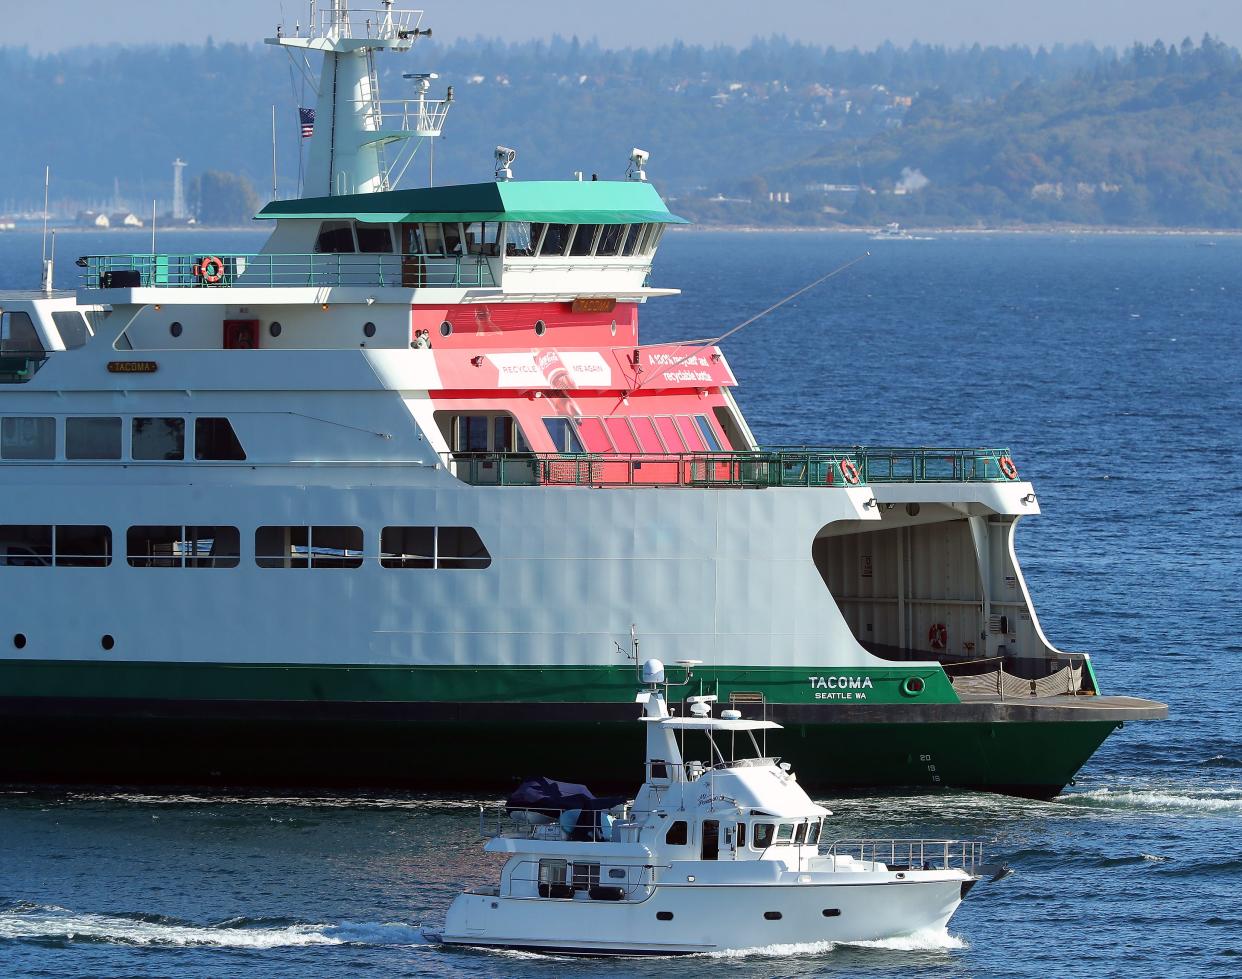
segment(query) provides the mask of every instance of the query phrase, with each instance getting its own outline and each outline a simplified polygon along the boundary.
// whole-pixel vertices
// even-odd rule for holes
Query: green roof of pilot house
[[[427,221],[425,222],[522,221],[574,224],[613,223],[649,223],[684,224],[689,222],[670,213],[654,188],[646,182],[618,181],[514,181],[460,185],[314,198],[291,199],[271,202],[258,213],[257,218],[351,219],[372,223]]]

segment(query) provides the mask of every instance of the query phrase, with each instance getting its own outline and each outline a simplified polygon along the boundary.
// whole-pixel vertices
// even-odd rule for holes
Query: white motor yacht
[[[509,799],[485,850],[508,855],[498,886],[476,887],[459,895],[449,908],[443,933],[431,936],[445,944],[593,955],[688,954],[814,942],[879,940],[944,928],[983,872],[982,843],[944,840],[844,840],[828,844],[824,830],[831,812],[810,799],[787,764],[765,753],[767,733],[781,726],[764,719],[743,719],[735,708],[713,716],[714,695],[687,697],[688,716],[670,715],[663,664],[649,659],[641,668],[646,687],[638,694],[646,736],[645,782],[632,804],[593,797],[585,787],[530,779]]]

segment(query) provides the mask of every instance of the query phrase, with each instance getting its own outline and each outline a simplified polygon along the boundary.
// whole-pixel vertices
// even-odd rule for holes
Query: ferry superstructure
[[[1089,655],[1062,653],[1044,635],[1015,555],[1015,527],[1040,505],[1006,448],[762,448],[731,393],[737,382],[719,345],[640,343],[639,307],[676,291],[649,283],[663,231],[678,222],[645,177],[646,154],[635,151],[627,180],[512,180],[513,151],[498,147],[495,181],[392,190],[398,153],[438,134],[452,99],[428,100],[425,74],[412,100],[380,100],[374,56],[409,49],[422,31],[417,11],[351,11],[339,0],[313,15],[308,34],[281,32],[270,42],[324,57],[303,198],[270,202],[257,217],[276,224],[261,252],[85,256],[76,294],[0,297],[0,609],[0,776],[11,779],[186,782],[405,783],[433,789],[485,785],[578,755],[596,781],[612,776],[597,765],[631,734],[631,666],[606,650],[637,623],[647,654],[701,661],[696,691],[795,733],[805,786],[968,786],[1052,796],[1123,721],[1164,716],[1163,704],[1101,694]],[[435,732],[452,733],[452,758],[425,750]]]

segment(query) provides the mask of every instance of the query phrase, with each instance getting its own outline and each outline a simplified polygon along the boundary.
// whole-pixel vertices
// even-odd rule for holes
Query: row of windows
[[[689,451],[721,451],[721,444],[707,416],[614,416],[605,418],[585,417],[574,419],[563,417],[544,418],[544,423],[557,452],[630,453],[675,453]]]
[[[122,417],[65,417],[63,429],[64,458],[68,460],[122,460],[124,429]],[[0,460],[52,460],[58,458],[58,418],[51,416],[7,416],[0,420]],[[178,417],[131,417],[129,428],[129,459],[137,461],[180,461],[186,457],[186,419]],[[247,458],[228,418],[195,418],[193,426],[195,459],[202,461],[242,461]]]
[[[240,565],[240,531],[232,526],[142,525],[130,527],[126,534],[126,558],[131,567],[190,568],[231,568]],[[98,525],[0,525],[0,566],[108,567],[112,559],[112,533],[110,527]],[[361,528],[348,526],[261,526],[255,533],[255,563],[262,568],[358,568],[364,561],[364,536]],[[492,559],[476,530],[470,527],[384,527],[381,533],[379,562],[383,568],[486,569]]]
[[[773,823],[769,822],[755,822],[751,824],[751,849],[761,851],[775,845],[817,845],[820,838],[821,820]],[[689,845],[689,828],[686,820],[677,820],[671,823],[666,833],[665,842],[670,845]],[[739,821],[734,828],[737,849],[745,848],[747,837],[747,823]],[[713,832],[718,831],[719,825],[714,820],[704,823],[705,847],[714,846],[714,842],[707,839],[709,828]],[[730,835],[726,826],[726,836]]]
[[[395,225],[337,220],[322,222],[316,241],[315,252],[334,254],[400,254],[450,257],[458,255],[529,257],[628,257],[648,255],[655,251],[665,226],[658,224],[557,224],[522,222],[440,222],[408,223]]]

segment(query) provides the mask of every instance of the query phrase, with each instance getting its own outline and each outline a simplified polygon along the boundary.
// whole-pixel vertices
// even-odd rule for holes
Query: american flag
[[[315,109],[311,108],[304,108],[300,107],[298,111],[301,127],[301,134],[302,138],[309,138],[313,135],[315,118]]]

